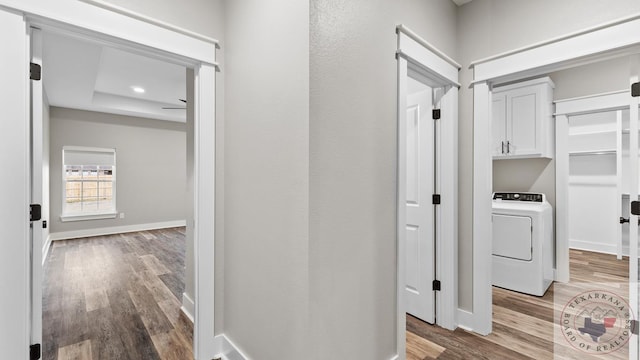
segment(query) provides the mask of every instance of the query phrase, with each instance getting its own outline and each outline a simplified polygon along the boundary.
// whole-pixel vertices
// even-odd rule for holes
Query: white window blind
[[[76,147],[64,147],[63,152],[63,165],[94,165],[115,166],[115,149],[86,148]]]
[[[116,150],[109,148],[93,148],[87,147],[65,146],[63,150],[63,206],[61,220],[66,221],[111,218],[115,217],[116,211],[115,180],[116,176]]]

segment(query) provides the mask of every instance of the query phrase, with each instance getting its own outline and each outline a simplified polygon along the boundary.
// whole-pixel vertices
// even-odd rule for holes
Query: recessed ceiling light
[[[145,91],[145,89],[141,87],[137,86],[132,86],[133,91],[137,93],[144,93]]]

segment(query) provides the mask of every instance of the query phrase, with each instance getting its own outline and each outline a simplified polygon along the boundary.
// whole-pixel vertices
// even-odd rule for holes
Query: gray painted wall
[[[185,124],[54,107],[51,107],[50,150],[50,185],[51,215],[51,233],[88,229],[143,224],[186,219],[185,203],[186,185],[186,141]],[[116,211],[125,213],[125,218],[67,222],[60,222],[62,206],[62,147],[67,145],[112,148],[116,148]]]
[[[225,246],[224,333],[252,359],[306,359],[311,355],[307,343],[309,288],[308,268],[309,208],[309,4],[305,1],[263,0],[226,1],[225,16],[226,20],[225,71]]]
[[[473,92],[468,86],[472,78],[472,71],[467,68],[472,61],[616,19],[640,11],[640,2],[633,0],[605,1],[597,0],[536,0],[475,0],[458,9],[458,35],[457,59],[463,66],[460,73],[462,86],[460,93],[459,110],[460,127],[459,198],[460,203],[459,224],[460,251],[459,256],[459,294],[460,308],[472,310],[472,217],[471,206],[461,206],[472,202],[473,143]],[[532,190],[547,192],[555,200],[553,161],[529,160],[520,163],[510,160],[494,166],[494,188],[508,189],[525,186]],[[562,98],[599,90],[618,90],[617,82],[620,77],[620,69],[604,65],[591,65],[599,69],[599,75],[593,77],[588,69],[566,71],[551,75],[557,85],[555,97]],[[527,179],[514,175],[531,166]]]
[[[375,0],[313,0],[311,5],[310,180],[310,229],[309,262],[311,328],[310,338],[314,340],[309,352],[312,359],[336,358],[345,359],[390,359],[395,353],[396,299],[396,168],[397,64],[394,55],[397,48],[396,25],[404,24],[451,57],[456,58],[456,7],[450,0]]]

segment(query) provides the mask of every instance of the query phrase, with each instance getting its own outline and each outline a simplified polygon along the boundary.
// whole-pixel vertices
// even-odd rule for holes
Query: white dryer
[[[492,227],[493,231],[492,252],[492,271],[493,285],[511,290],[538,296],[543,296],[553,280],[553,258],[554,254],[553,227],[553,211],[544,194],[536,193],[512,192],[497,192],[493,194]]]

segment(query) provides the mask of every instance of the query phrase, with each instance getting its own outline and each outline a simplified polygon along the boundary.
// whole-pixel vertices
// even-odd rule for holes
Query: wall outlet
[[[120,219],[124,219],[125,218],[125,214],[126,213],[123,212],[119,213],[119,217]]]

